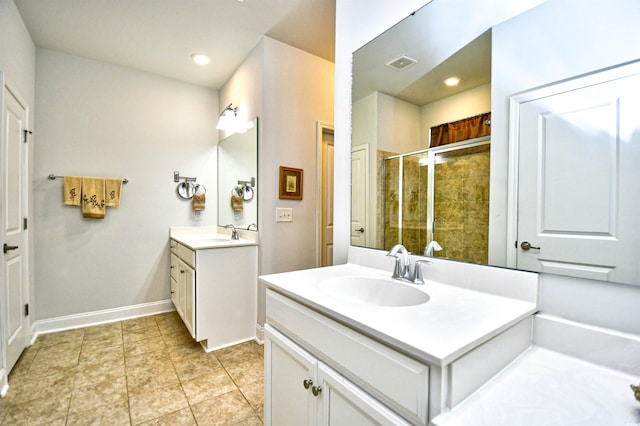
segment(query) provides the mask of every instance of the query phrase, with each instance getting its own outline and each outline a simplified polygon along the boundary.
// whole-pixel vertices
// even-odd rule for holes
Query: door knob
[[[5,243],[4,242],[3,249],[3,253],[5,253],[5,254],[9,251],[18,249],[20,247],[16,246],[10,246]]]
[[[365,231],[363,227],[359,228],[361,229],[357,229],[354,231],[359,232],[363,233]]]
[[[531,245],[529,242],[525,241],[521,243],[521,248],[524,250],[529,250],[531,249],[540,250],[541,247],[536,247]]]
[[[310,379],[306,379],[303,381],[303,385],[305,389],[309,389],[309,388],[313,383],[314,382]]]

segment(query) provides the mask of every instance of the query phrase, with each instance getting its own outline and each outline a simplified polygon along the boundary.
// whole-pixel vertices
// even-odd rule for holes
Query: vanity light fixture
[[[444,81],[445,85],[450,86],[448,87],[453,87],[457,86],[460,82],[460,78],[456,77],[450,77],[445,80]]]
[[[200,53],[193,53],[191,56],[193,62],[199,65],[205,65],[210,64],[211,60],[207,55]]]
[[[250,128],[254,126],[253,121],[243,122],[238,116],[238,106],[234,107],[231,102],[220,114],[218,123],[215,129],[225,131],[231,134],[236,133],[244,133]]]

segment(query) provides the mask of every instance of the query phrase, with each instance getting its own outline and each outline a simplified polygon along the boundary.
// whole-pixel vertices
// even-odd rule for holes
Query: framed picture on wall
[[[303,192],[302,194],[303,178],[303,170],[295,168],[280,166],[279,189],[279,198],[283,199],[302,200]]]

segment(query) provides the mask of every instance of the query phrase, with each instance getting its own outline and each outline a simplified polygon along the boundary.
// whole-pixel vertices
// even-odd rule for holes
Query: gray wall
[[[218,95],[215,91],[122,67],[38,48],[36,78],[36,124],[38,131],[34,171],[35,296],[37,320],[159,301],[169,299],[168,232],[170,225],[216,225],[216,148],[218,133],[215,128],[218,112]],[[107,208],[106,219],[84,219],[78,207],[64,206],[62,202],[62,180],[47,180],[49,173],[60,175],[80,175],[129,178],[129,183],[123,186],[121,207]],[[173,176],[174,170],[186,176],[194,176],[210,191],[205,211],[199,220],[194,220],[190,202],[177,198]]]

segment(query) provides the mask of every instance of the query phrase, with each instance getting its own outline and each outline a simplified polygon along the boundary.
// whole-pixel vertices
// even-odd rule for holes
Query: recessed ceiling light
[[[207,55],[200,53],[194,53],[190,56],[194,62],[195,63],[199,65],[205,65],[210,64],[211,60]]]
[[[444,82],[446,85],[451,87],[456,86],[459,84],[460,80],[458,77],[451,77],[444,80]]]

